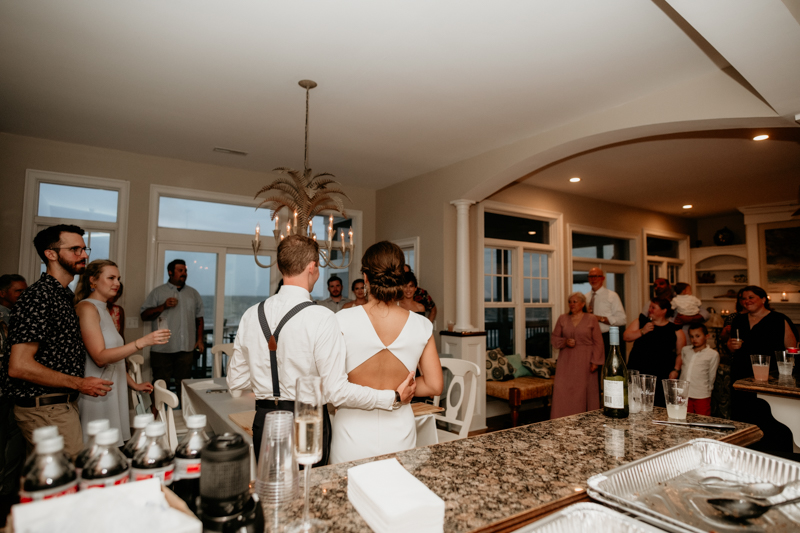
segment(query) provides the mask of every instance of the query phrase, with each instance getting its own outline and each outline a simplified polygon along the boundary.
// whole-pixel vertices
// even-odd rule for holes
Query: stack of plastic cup
[[[642,412],[652,412],[653,410],[657,379],[655,375],[639,374],[639,383],[641,388],[642,400]]]
[[[298,495],[300,474],[298,465],[293,454],[293,413],[289,411],[274,411],[266,415],[260,452],[259,457],[256,487],[261,503],[274,505],[284,503],[292,500]]]

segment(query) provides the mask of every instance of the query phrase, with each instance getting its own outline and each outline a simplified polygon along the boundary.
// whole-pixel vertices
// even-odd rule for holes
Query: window
[[[613,260],[629,260],[629,241],[626,239],[609,237],[601,235],[595,235],[572,232],[572,256],[574,257]]]
[[[20,273],[33,283],[46,268],[33,247],[33,238],[41,230],[56,224],[70,224],[78,226],[85,230],[84,240],[91,251],[89,259],[112,259],[124,270],[129,185],[127,181],[32,170],[26,172],[26,180],[23,210],[23,230],[21,236]],[[69,286],[74,290],[78,275]]]
[[[684,265],[688,255],[688,236],[663,232],[657,232],[645,230],[647,278],[648,282],[646,299],[652,294],[652,290],[655,279],[664,278],[672,284],[685,280]]]
[[[560,215],[531,210],[515,208],[515,212],[480,212],[483,216],[483,257],[479,269],[483,275],[483,295],[480,299],[484,328],[487,333],[487,349],[501,348],[505,354],[535,355],[547,358],[551,357],[551,345],[550,340],[556,304],[553,299],[557,277],[555,275],[556,247],[549,243],[557,242],[558,226]],[[497,207],[499,211],[509,211],[511,206],[489,202],[481,202],[481,209]]]

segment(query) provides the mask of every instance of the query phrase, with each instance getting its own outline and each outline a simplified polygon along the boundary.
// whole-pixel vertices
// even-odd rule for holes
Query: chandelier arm
[[[260,268],[264,268],[266,269],[271,268],[277,265],[277,259],[273,261],[266,265],[261,263],[258,258],[258,252],[260,248],[260,241],[253,240],[251,241],[254,255],[254,259],[256,263]]]

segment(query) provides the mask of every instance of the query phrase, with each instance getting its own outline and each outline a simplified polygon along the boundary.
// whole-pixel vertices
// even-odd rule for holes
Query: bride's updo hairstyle
[[[404,255],[402,251],[396,244],[386,241],[381,241],[369,247],[362,258],[361,272],[366,275],[370,295],[379,301],[387,304],[403,298],[404,272]]]

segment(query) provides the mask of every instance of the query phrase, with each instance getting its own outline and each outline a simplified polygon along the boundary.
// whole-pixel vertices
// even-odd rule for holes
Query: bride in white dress
[[[397,245],[384,241],[369,247],[362,259],[362,272],[368,288],[369,302],[363,305],[339,311],[336,316],[344,336],[347,350],[346,369],[350,382],[380,390],[395,390],[418,366],[422,375],[416,379],[416,397],[440,395],[443,387],[442,371],[432,332],[432,323],[424,317],[401,308],[397,304],[403,297],[404,271],[404,255]],[[414,448],[416,444],[416,428],[411,405],[407,404],[394,411],[339,408],[332,420],[331,463],[345,462]]]

